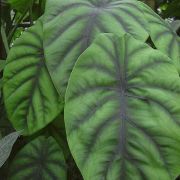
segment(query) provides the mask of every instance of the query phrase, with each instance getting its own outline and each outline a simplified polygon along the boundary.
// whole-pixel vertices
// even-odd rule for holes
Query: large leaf
[[[166,54],[171,58],[172,58],[175,64],[178,69],[178,70],[180,74],[180,40],[176,33],[176,31],[170,26],[168,22],[165,21],[159,16],[150,8],[146,5],[140,2],[139,3],[139,4],[142,8],[144,15],[148,22],[149,26],[150,34],[151,38],[157,49],[161,50],[162,52]]]
[[[57,92],[53,84],[45,65],[43,49],[42,40],[42,24],[40,20],[26,32],[16,41],[9,54],[7,59],[7,63],[4,70],[4,98],[7,111],[10,120],[15,128],[19,130],[24,129],[24,134],[31,134],[43,128],[50,122],[58,115],[61,108]]]
[[[14,132],[10,134],[1,139],[0,140],[0,168],[3,165],[8,158],[11,152],[13,146],[20,134],[20,132]]]
[[[138,39],[144,41],[147,39],[148,35],[146,28],[147,25],[143,15],[136,1],[128,0],[112,0],[108,1],[100,0],[68,0],[50,0],[52,1],[47,1],[44,22],[44,39],[45,51],[47,66],[52,78],[55,85],[61,95],[64,96],[68,80],[73,67],[76,61],[79,56],[89,45],[94,38],[101,32],[109,32],[117,34],[123,34],[126,32],[128,32]]]
[[[59,146],[56,142],[52,137],[46,138],[42,136],[34,140],[28,144],[21,150],[18,153],[12,163],[10,168],[9,177],[10,180],[30,180],[28,179],[37,180],[65,180],[66,178],[66,167],[63,153]]]
[[[65,122],[70,149],[80,169],[85,180],[92,180],[107,179],[105,180],[156,179],[171,180],[180,173],[180,84],[178,72],[168,57],[144,44],[127,35],[120,37],[109,35],[101,35],[80,57],[75,66],[71,75],[68,86],[65,101]]]

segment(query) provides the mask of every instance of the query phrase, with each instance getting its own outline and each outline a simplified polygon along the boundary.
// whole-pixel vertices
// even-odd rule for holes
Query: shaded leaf
[[[0,72],[4,69],[5,65],[5,60],[0,60]]]
[[[0,99],[2,95],[1,91],[2,86],[3,88],[3,81],[4,80],[0,79]]]
[[[159,51],[152,49],[148,45],[136,40],[129,35],[125,35],[121,37],[113,35],[101,35],[96,40],[79,58],[71,74],[66,93],[65,104],[65,122],[68,142],[73,156],[85,180],[95,180],[104,179],[108,180],[153,179],[158,179],[173,180],[180,172],[180,84],[178,72],[168,57],[164,55]]]
[[[30,7],[31,7],[34,0],[8,0],[8,2],[11,6],[13,10],[14,9],[22,13],[28,9]]]
[[[156,48],[160,50],[171,58],[175,64],[178,69],[178,70],[180,74],[180,40],[176,33],[176,31],[170,26],[168,22],[165,21],[159,16],[151,9],[146,5],[140,2],[139,3],[139,4],[142,8],[144,15],[148,22],[150,31],[149,33],[154,44],[155,44]]]
[[[23,149],[21,149],[15,157],[10,167],[9,178],[11,180],[18,180],[16,179],[23,180],[31,179],[36,180],[46,180],[44,179],[51,180],[65,180],[66,178],[66,166],[63,153],[62,151],[56,142],[52,137],[46,138],[42,136],[40,136],[26,145]]]

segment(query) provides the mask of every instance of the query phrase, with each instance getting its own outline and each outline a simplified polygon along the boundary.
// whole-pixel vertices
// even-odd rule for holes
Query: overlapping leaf
[[[62,96],[64,96],[69,76],[76,61],[79,56],[89,45],[96,36],[101,32],[109,32],[114,33],[119,35],[127,32],[131,34],[138,39],[144,41],[147,39],[148,35],[146,28],[147,25],[142,12],[138,5],[137,1],[125,0],[112,0],[108,1],[104,0],[68,0],[50,0],[52,1],[47,1],[44,22],[44,43],[47,66],[55,85]]]
[[[67,89],[65,101],[65,121],[69,145],[72,153],[80,169],[85,180],[97,180],[104,179],[108,180],[153,179],[173,180],[180,172],[180,84],[178,72],[168,57],[144,44],[127,35],[120,37],[109,35],[100,35],[98,39],[80,56],[72,72]]]
[[[39,137],[28,144],[21,150],[18,153],[12,163],[10,168],[9,177],[10,180],[25,180],[29,179],[36,180],[65,180],[66,178],[66,167],[63,153],[56,141],[51,137],[47,138],[43,137]]]
[[[150,8],[146,5],[140,2],[139,3],[139,7],[141,7],[145,16],[146,20],[147,19],[149,26],[149,30],[150,36],[157,49],[161,50],[161,51],[169,56],[173,61],[178,69],[178,70],[180,74],[180,40],[176,33],[173,29],[169,24],[169,23],[165,21],[160,17]]]
[[[4,99],[8,115],[10,120],[15,128],[18,130],[24,129],[23,134],[31,134],[43,128],[57,116],[61,108],[57,92],[52,82],[48,72],[45,65],[43,48],[42,39],[42,24],[40,19],[39,21],[19,38],[11,49],[7,59],[7,63],[4,70]]]

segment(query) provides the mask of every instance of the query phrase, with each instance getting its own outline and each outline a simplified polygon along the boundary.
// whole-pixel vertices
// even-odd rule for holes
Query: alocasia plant
[[[179,63],[180,59],[180,49],[179,38],[176,33],[171,27],[146,5],[141,2],[134,0],[49,0],[46,5],[45,12],[32,27],[28,28],[15,42],[8,40],[13,43],[8,54],[4,70],[4,60],[2,65],[3,73],[3,98],[1,103],[5,105],[9,120],[16,130],[23,130],[22,134],[28,137],[22,137],[23,141],[17,145],[7,164],[8,173],[6,173],[9,179],[15,180],[28,179],[49,180],[82,179],[70,155],[71,152],[85,180],[140,180],[174,180],[180,173],[180,81],[179,77],[180,69]],[[20,13],[24,11],[22,2],[15,0],[9,0]],[[32,10],[27,2],[26,13],[32,24]],[[65,130],[66,130],[70,152],[65,138]],[[1,165],[7,158],[0,157]],[[12,147],[11,145],[7,152],[8,156]],[[4,122],[7,118],[5,114],[5,118],[1,117]],[[43,4],[44,0],[37,3]],[[13,36],[14,28],[10,36]]]
[[[65,119],[68,140],[71,151],[80,169],[85,180],[95,180],[104,179],[108,180],[153,179],[160,179],[171,180],[177,176],[180,172],[180,87],[179,74],[169,58],[158,51],[136,40],[128,34],[121,37],[107,34],[108,35],[100,35],[92,45],[81,55],[74,68],[70,78],[66,94]]]

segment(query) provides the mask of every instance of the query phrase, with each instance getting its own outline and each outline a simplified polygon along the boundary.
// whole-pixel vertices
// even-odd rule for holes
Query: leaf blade
[[[180,41],[175,29],[173,29],[169,23],[165,21],[159,16],[150,8],[148,6],[141,2],[138,2],[143,11],[144,15],[147,20],[149,24],[149,33],[151,38],[157,49],[161,51],[165,54],[172,59],[178,70],[180,73]]]
[[[41,19],[33,26],[20,37],[15,43],[10,52],[8,56],[6,65],[4,71],[4,85],[3,87],[5,104],[9,118],[11,122],[16,129],[24,129],[24,134],[29,135],[34,133],[43,128],[55,118],[63,108],[63,103],[60,99],[50,77],[45,64],[45,59],[43,50],[42,39],[42,23]]]
[[[106,2],[102,0],[98,1],[91,1],[89,0],[85,2],[81,0],[76,1],[54,0],[52,1],[47,1],[44,22],[44,42],[45,54],[47,58],[46,63],[51,76],[56,87],[60,95],[64,97],[67,84],[70,74],[75,63],[80,54],[87,48],[95,37],[101,32],[108,33],[123,34],[127,31],[138,39],[144,41],[148,38],[148,33],[146,29],[147,25],[140,8],[136,5],[136,1],[112,1]]]
[[[177,147],[180,137],[179,132],[180,128],[179,115],[180,117],[179,104],[180,90],[179,76],[177,70],[171,63],[169,58],[158,51],[151,48],[145,44],[139,42],[128,35],[120,37],[113,35],[101,35],[95,41],[79,58],[75,66],[71,75],[66,93],[65,104],[65,122],[68,142],[72,153],[84,179],[135,179],[172,179],[178,175],[180,166],[179,161],[179,147]],[[169,76],[166,76],[167,72]]]
[[[18,178],[25,179],[29,178],[36,179],[47,179],[45,178],[52,179],[60,179],[65,180],[66,178],[66,166],[63,153],[61,149],[57,143],[52,137],[46,138],[42,136],[40,136],[26,145],[23,149],[21,149],[15,157],[10,167],[9,179],[13,180]]]

